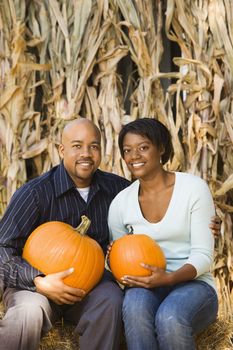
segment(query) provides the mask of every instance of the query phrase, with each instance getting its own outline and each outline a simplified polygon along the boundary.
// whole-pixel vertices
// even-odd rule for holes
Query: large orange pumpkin
[[[65,278],[64,281],[67,285],[85,290],[87,292],[91,290],[99,281],[103,274],[105,261],[102,249],[98,243],[93,239],[84,235],[90,225],[90,221],[86,216],[82,216],[82,220],[80,225],[76,229],[65,223],[57,221],[53,221],[42,224],[35,229],[28,238],[23,249],[23,258],[34,267],[38,269],[46,275],[63,271],[73,267],[74,271],[71,275]]]
[[[166,260],[163,252],[159,245],[151,238],[144,234],[127,234],[118,239],[113,243],[109,256],[109,261],[111,270],[115,278],[120,282],[122,277],[126,275],[139,276],[148,276],[152,273],[140,265],[140,263],[144,263],[165,269],[166,267]]]

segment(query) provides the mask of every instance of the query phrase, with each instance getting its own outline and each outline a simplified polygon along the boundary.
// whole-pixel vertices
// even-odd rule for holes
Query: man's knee
[[[33,303],[29,302],[25,302],[20,304],[19,304],[9,308],[6,312],[4,319],[3,317],[3,321],[4,321],[12,319],[13,322],[13,320],[17,320],[17,324],[21,323],[24,324],[33,325],[37,324],[42,324],[43,320],[43,311],[40,305],[34,305]]]

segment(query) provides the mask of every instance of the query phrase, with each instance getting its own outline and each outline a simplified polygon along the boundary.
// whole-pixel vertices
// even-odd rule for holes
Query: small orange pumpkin
[[[81,216],[81,223],[76,229],[65,223],[57,221],[53,221],[42,224],[35,229],[28,238],[23,249],[23,258],[34,267],[41,271],[44,275],[60,272],[73,267],[75,271],[69,276],[64,279],[64,283],[73,287],[82,289],[88,292],[99,282],[103,274],[105,261],[102,249],[98,243],[93,239],[85,235],[86,232],[90,224],[90,220],[85,216]]]
[[[163,252],[159,245],[150,237],[144,234],[127,234],[118,239],[113,243],[109,256],[109,261],[111,270],[115,278],[120,282],[122,277],[126,275],[139,276],[148,276],[152,273],[140,265],[140,263],[143,263],[158,267],[165,269],[166,267],[166,260]]]

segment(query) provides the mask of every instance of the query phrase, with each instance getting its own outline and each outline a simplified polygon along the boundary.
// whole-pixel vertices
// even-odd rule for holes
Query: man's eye
[[[81,147],[81,145],[75,144],[77,145],[73,145],[73,148],[80,149]]]
[[[99,146],[97,145],[93,145],[92,144],[91,149],[98,150],[99,150]]]

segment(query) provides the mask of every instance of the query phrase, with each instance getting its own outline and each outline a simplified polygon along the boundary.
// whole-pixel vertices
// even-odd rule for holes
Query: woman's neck
[[[139,179],[140,185],[140,194],[145,193],[158,192],[169,186],[174,183],[174,174],[163,169],[160,169],[162,170],[153,175],[153,177],[145,179]]]

